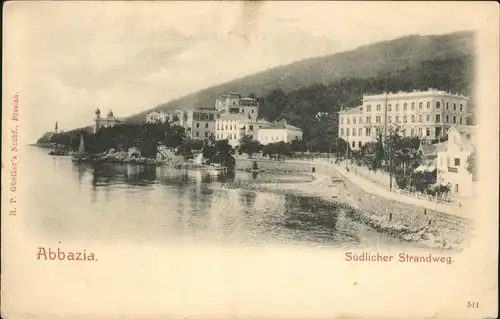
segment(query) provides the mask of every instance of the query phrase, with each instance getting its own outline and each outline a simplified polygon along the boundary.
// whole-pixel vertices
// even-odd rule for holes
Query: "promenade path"
[[[433,202],[428,200],[393,192],[362,177],[346,170],[345,167],[334,164],[330,164],[325,160],[310,160],[306,161],[302,160],[287,160],[287,162],[294,163],[300,163],[315,166],[316,172],[320,174],[327,174],[333,177],[339,176],[347,180],[365,192],[377,196],[402,203],[419,207],[425,209],[466,218],[470,218],[471,204],[466,202],[462,207],[458,207],[456,203],[441,203]]]

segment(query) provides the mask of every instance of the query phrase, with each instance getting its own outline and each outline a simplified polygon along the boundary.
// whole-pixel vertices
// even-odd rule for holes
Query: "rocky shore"
[[[291,166],[288,163],[280,167],[289,166],[280,170],[276,169],[278,174],[275,182],[257,181],[239,181],[222,185],[225,188],[239,188],[248,190],[305,196],[312,196],[319,200],[332,205],[332,210],[343,209],[350,218],[367,225],[378,231],[406,241],[419,243],[423,246],[430,248],[452,250],[460,250],[465,240],[472,231],[472,222],[464,218],[423,209],[419,207],[397,202],[376,196],[368,194],[340,176],[332,172],[325,174],[305,173],[311,169],[307,165]],[[300,174],[291,177],[289,182],[282,180],[280,174],[286,170],[290,170]],[[309,176],[309,181],[304,178],[305,174]],[[297,176],[302,176],[300,181]]]

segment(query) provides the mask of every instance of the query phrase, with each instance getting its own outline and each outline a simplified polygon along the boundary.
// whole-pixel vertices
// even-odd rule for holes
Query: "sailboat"
[[[76,162],[80,162],[85,160],[85,147],[84,143],[83,134],[81,134],[80,142],[78,150],[76,154],[74,154],[72,160]]]

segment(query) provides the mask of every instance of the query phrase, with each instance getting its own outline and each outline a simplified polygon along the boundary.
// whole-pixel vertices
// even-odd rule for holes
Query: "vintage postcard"
[[[2,121],[1,318],[493,318],[498,316],[498,232],[499,6],[494,2],[425,2],[229,1],[14,1],[4,4]]]

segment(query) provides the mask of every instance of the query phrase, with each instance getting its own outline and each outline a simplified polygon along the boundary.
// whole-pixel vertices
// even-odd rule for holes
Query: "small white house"
[[[258,141],[263,145],[272,143],[283,142],[287,143],[292,141],[296,138],[302,140],[303,135],[301,129],[291,125],[287,124],[285,120],[277,123],[270,123],[270,124],[260,128],[258,132]]]
[[[478,127],[472,126],[459,126],[453,125],[447,130],[448,140],[444,146],[439,148],[437,154],[437,178],[439,183],[444,184],[451,184],[451,192],[453,196],[467,198],[474,197],[475,176],[468,172],[468,159],[471,154],[475,152],[475,138]]]

